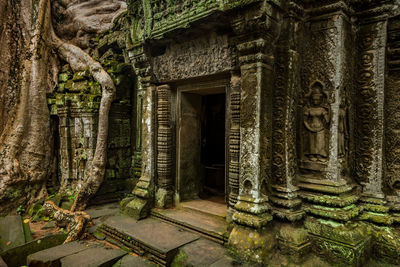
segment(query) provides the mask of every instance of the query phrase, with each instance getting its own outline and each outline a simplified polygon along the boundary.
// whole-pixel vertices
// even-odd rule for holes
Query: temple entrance
[[[222,205],[224,210],[226,209],[225,199],[226,187],[226,98],[225,87],[197,90],[191,90],[178,92],[178,108],[177,159],[177,189],[180,202],[186,202],[196,200],[206,200]]]
[[[176,131],[173,138],[174,142],[173,148],[176,153],[176,169],[174,170],[175,186],[174,208],[169,209],[161,208],[154,208],[151,213],[154,217],[179,226],[222,244],[227,243],[227,222],[226,224],[228,185],[226,181],[228,164],[227,149],[227,138],[230,128],[229,121],[230,115],[229,110],[229,79],[214,81],[177,85],[171,100],[171,120],[176,123]]]
[[[202,97],[202,112],[201,135],[201,163],[205,170],[204,180],[200,188],[199,197],[202,199],[206,199],[217,202],[224,203],[225,201],[225,118],[225,94],[216,94],[214,95],[207,95]]]

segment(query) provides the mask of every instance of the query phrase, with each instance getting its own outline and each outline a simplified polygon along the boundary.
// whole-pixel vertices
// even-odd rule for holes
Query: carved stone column
[[[276,6],[268,4],[261,4],[257,6],[252,6],[249,10],[242,9],[233,16],[232,25],[236,35],[235,40],[240,70],[240,85],[241,89],[240,102],[240,117],[239,188],[238,200],[234,207],[233,219],[233,228],[228,239],[228,247],[244,260],[260,263],[266,262],[276,244],[275,235],[267,228],[271,227],[269,223],[273,218],[271,214],[267,195],[271,180],[272,144],[272,101],[274,82],[273,76],[274,58],[273,47],[278,35],[280,14]]]
[[[137,45],[131,52],[132,60],[135,66],[136,72],[139,77],[143,91],[142,108],[142,119],[141,123],[142,127],[142,132],[141,136],[142,140],[142,165],[141,176],[133,191],[133,197],[124,199],[120,204],[121,205],[121,209],[124,213],[137,219],[139,219],[147,217],[153,204],[154,194],[154,180],[156,167],[154,150],[155,146],[155,125],[154,120],[156,95],[155,95],[156,87],[151,82],[150,69],[147,58],[142,45]]]
[[[273,100],[273,134],[272,139],[273,143],[272,172],[273,183],[272,188],[273,193],[270,199],[273,204],[272,214],[277,217],[289,221],[294,221],[299,220],[303,217],[304,213],[301,209],[301,199],[297,197],[299,188],[295,186],[297,173],[296,132],[297,94],[299,90],[300,78],[300,62],[299,54],[296,50],[297,44],[297,33],[295,29],[299,24],[299,17],[301,14],[301,7],[290,1],[284,25],[277,50],[275,69],[275,86]]]
[[[271,111],[273,82],[272,76],[274,57],[267,53],[269,42],[262,38],[238,45],[241,74],[240,126],[240,158],[239,193],[238,202],[234,205],[235,211],[232,218],[235,224],[229,238],[229,246],[235,250],[239,251],[249,260],[261,262],[266,256],[274,244],[274,236],[269,232],[265,228],[272,217],[269,213],[267,190],[269,179],[267,175],[270,173],[271,161],[272,109]]]
[[[312,240],[313,250],[323,257],[340,265],[351,266],[359,266],[364,259],[369,240],[365,226],[351,222],[361,211],[356,204],[358,197],[352,174],[352,149],[351,145],[352,135],[351,126],[353,105],[351,96],[353,89],[354,46],[352,24],[350,17],[353,11],[341,0],[334,3],[306,10],[309,17],[305,24],[305,37],[302,70],[302,89],[300,95],[298,114],[299,144],[298,150],[299,160],[299,167],[298,186],[302,189],[301,196],[304,201],[303,206],[308,215],[305,221],[305,226]]]
[[[157,87],[157,123],[158,127],[157,132],[157,179],[156,206],[162,208],[171,207],[173,202],[173,181],[171,176],[172,174],[171,167],[172,169],[172,139],[171,116],[171,88],[167,85],[162,85]]]
[[[299,189],[296,185],[297,165],[296,142],[296,124],[298,96],[300,89],[300,55],[298,52],[299,47],[298,45],[301,26],[301,17],[303,13],[302,7],[293,2],[289,2],[287,8],[279,41],[277,47],[275,69],[275,85],[273,99],[273,129],[272,140],[273,144],[272,169],[272,192],[270,199],[272,206],[272,214],[277,218],[284,221],[279,224],[278,246],[282,253],[289,256],[295,263],[300,263],[310,251],[310,244],[307,232],[299,221],[304,217],[304,212],[302,208],[302,202],[298,195]]]
[[[142,141],[142,121],[143,99],[143,90],[141,87],[141,83],[137,81],[136,96],[134,104],[135,109],[133,109],[134,111],[134,120],[136,123],[135,127],[134,150],[132,161],[132,165],[133,171],[135,178],[140,178],[141,174],[141,167],[142,163],[141,159]]]
[[[400,123],[399,102],[400,74],[399,61],[400,21],[398,16],[388,19],[394,8],[389,0],[387,5],[382,5],[368,9],[359,14],[360,19],[358,68],[359,74],[358,78],[357,103],[357,133],[359,137],[357,149],[357,174],[363,186],[362,198],[363,212],[360,218],[378,224],[373,229],[373,250],[376,257],[385,262],[396,265],[400,265],[400,234],[396,223],[400,223],[400,197],[399,186],[400,180],[399,176],[400,166],[400,144],[399,127]],[[383,223],[387,227],[380,227]]]
[[[358,179],[362,185],[362,199],[364,210],[360,218],[362,219],[380,223],[391,224],[392,222],[387,212],[389,208],[385,206],[386,202],[383,192],[383,174],[384,106],[385,69],[386,65],[385,58],[387,34],[387,20],[379,11],[379,17],[374,19],[369,12],[365,11],[359,14],[360,20],[360,29],[358,35],[357,89],[356,112],[356,172]]]
[[[321,210],[314,205],[305,204],[305,208],[308,213],[329,218],[334,218],[345,220],[355,217],[358,213],[357,208],[353,205],[358,199],[352,195],[354,185],[349,181],[351,173],[350,165],[349,125],[351,102],[350,94],[352,87],[352,55],[350,51],[353,47],[352,40],[351,23],[349,17],[341,12],[346,11],[345,7],[333,5],[310,10],[309,14],[315,14],[315,19],[311,18],[306,24],[306,38],[305,43],[309,45],[304,48],[302,71],[302,85],[298,113],[299,145],[298,149],[300,174],[298,178],[298,185],[302,190],[302,197],[308,202],[317,203],[323,206],[329,201],[334,208],[329,212]],[[333,13],[324,14],[326,10]],[[322,196],[326,197],[326,199],[319,198]]]
[[[400,51],[400,17],[392,18],[388,23],[387,44],[387,68],[387,79],[385,83],[385,150],[384,159],[386,163],[384,182],[384,186],[388,192],[387,198],[389,207],[390,207],[394,222],[400,222],[400,146],[400,111],[399,107],[400,99],[400,63],[399,59]]]

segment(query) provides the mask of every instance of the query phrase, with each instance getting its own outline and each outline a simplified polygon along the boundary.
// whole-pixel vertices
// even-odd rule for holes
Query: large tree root
[[[87,224],[91,221],[91,217],[87,213],[80,211],[73,212],[60,208],[53,203],[55,202],[50,201],[46,201],[43,206],[43,213],[47,215],[52,215],[57,222],[58,225],[67,226],[67,230],[68,234],[67,239],[63,242],[66,243],[71,242],[77,240],[81,237],[85,230]]]
[[[99,111],[97,139],[95,152],[92,161],[87,164],[85,174],[85,179],[78,192],[73,205],[70,211],[65,210],[58,208],[53,202],[46,202],[46,208],[52,210],[56,211],[54,218],[59,222],[67,221],[69,236],[65,242],[69,242],[77,239],[83,234],[86,223],[90,220],[90,216],[80,211],[85,209],[90,199],[99,189],[104,179],[105,170],[107,155],[107,145],[109,118],[109,112],[116,93],[116,88],[110,76],[102,67],[100,63],[94,60],[91,56],[75,45],[65,42],[58,38],[52,27],[50,30],[50,44],[71,67],[73,71],[78,71],[89,70],[94,79],[98,81],[102,88],[102,94]]]
[[[86,165],[85,179],[79,190],[76,198],[71,210],[72,211],[85,209],[89,200],[99,189],[104,179],[106,161],[107,157],[107,143],[109,119],[109,112],[116,93],[116,88],[109,74],[102,68],[101,64],[96,61],[81,49],[74,45],[65,42],[58,38],[52,29],[52,39],[53,45],[63,59],[66,60],[74,71],[80,71],[88,69],[94,78],[94,79],[98,81],[102,88],[102,94],[99,111],[97,141],[96,148],[92,162]]]

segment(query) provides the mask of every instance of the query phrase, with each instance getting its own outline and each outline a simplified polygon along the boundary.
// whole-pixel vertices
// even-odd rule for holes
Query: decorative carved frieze
[[[211,31],[210,34],[187,38],[180,37],[183,39],[177,41],[171,42],[166,45],[164,53],[155,57],[151,58],[151,64],[154,75],[154,78],[161,82],[166,82],[174,80],[179,80],[210,75],[229,71],[233,69],[233,57],[231,45],[229,44],[228,35],[226,34],[221,35]]]

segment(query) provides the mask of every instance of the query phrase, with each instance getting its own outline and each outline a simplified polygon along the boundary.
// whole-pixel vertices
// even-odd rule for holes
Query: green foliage
[[[16,211],[19,215],[23,215],[25,212],[25,208],[21,205],[19,205]]]

